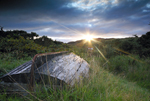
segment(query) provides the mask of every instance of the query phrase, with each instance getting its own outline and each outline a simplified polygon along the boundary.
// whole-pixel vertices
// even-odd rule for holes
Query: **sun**
[[[89,34],[85,35],[84,35],[83,39],[84,37],[85,40],[91,42],[89,41],[93,40],[93,36]]]

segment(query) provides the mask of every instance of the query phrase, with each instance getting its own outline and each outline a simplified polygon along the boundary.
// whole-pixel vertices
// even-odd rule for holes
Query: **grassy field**
[[[63,88],[57,88],[52,86],[46,87],[42,85],[37,87],[36,92],[25,91],[29,94],[25,96],[20,93],[14,94],[9,95],[7,92],[0,91],[0,101],[27,101],[25,100],[34,101],[93,101],[150,101],[150,57],[150,31],[140,37],[136,36],[127,38],[119,39],[115,39],[111,38],[109,39],[97,38],[91,41],[80,40],[75,42],[71,42],[67,44],[58,41],[54,41],[46,36],[42,36],[41,38],[34,39],[32,38],[39,35],[35,33],[28,33],[25,31],[13,30],[15,31],[5,31],[1,32],[0,37],[1,38],[0,43],[0,76],[1,76],[15,68],[20,65],[32,59],[34,55],[39,53],[54,52],[67,51],[72,52],[86,60],[90,64],[90,69],[89,78],[84,79],[80,84],[75,84],[73,88],[66,84]],[[93,51],[88,51],[89,46],[93,48]]]
[[[2,59],[0,59],[0,76],[4,75],[5,74],[18,66],[19,66],[24,63],[32,59],[31,57],[28,57],[20,59],[16,59],[12,57],[11,58],[8,54],[7,57],[6,57]]]
[[[8,96],[5,92],[0,94],[0,99],[3,101],[19,101],[23,100],[38,101],[93,101],[145,101],[149,101],[150,97],[149,83],[148,78],[150,77],[149,72],[149,62],[150,60],[148,58],[143,60],[136,56],[126,56],[122,55],[109,58],[107,63],[106,61],[98,52],[98,50],[96,54],[92,54],[87,52],[83,49],[78,49],[76,48],[72,50],[73,52],[79,55],[87,61],[90,65],[90,76],[89,78],[84,80],[78,84],[77,84],[73,87],[69,87],[69,85],[67,85],[62,89],[58,89],[53,87],[51,88],[44,88],[43,86],[43,90],[39,90],[42,88],[37,88],[36,92],[35,92],[31,94],[31,92],[28,96],[18,95],[12,95]],[[14,68],[31,59],[32,58],[25,58],[23,59],[18,60],[6,59],[1,59],[0,62],[0,68],[1,70],[5,69],[5,70],[9,71]]]

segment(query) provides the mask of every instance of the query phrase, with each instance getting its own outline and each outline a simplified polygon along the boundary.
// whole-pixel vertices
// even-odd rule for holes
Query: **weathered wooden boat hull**
[[[83,59],[76,55],[72,53],[64,52],[58,52],[56,53],[37,54],[33,59],[33,60],[27,62],[19,66],[10,72],[6,74],[0,78],[3,82],[8,83],[21,83],[28,84],[33,91],[33,88],[35,83],[39,84],[43,84],[58,85],[68,84],[72,86],[76,83],[74,82],[80,82],[81,79],[85,77],[88,77],[89,67],[88,63]]]

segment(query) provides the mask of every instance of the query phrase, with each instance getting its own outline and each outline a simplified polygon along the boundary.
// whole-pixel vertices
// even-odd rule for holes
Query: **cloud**
[[[117,18],[118,21],[123,20],[121,21],[126,21],[130,22],[135,21],[135,22],[137,25],[136,20],[141,20],[141,21],[137,21],[138,22],[139,22],[140,26],[142,22],[145,18],[148,22],[148,19],[150,22],[149,16],[150,18],[150,13],[146,12],[148,13],[141,12],[146,8],[149,9],[149,8],[145,6],[149,3],[150,3],[150,1],[146,0],[118,0],[117,4],[116,6],[112,6],[112,3],[108,4],[104,11],[102,10],[100,9],[102,8],[97,8],[93,13],[93,15],[97,16],[97,18],[101,17],[106,20],[108,21],[109,20],[114,20],[114,19],[116,20]]]
[[[70,0],[31,0],[14,0],[3,0],[2,4],[1,2],[0,4],[1,18],[5,19],[8,18],[7,20],[12,21],[18,21],[22,22],[27,21],[45,21],[43,20],[44,18],[46,22],[47,21],[55,20],[62,21],[62,23],[65,18],[66,22],[68,18],[76,20],[73,18],[78,17],[79,17],[85,13],[81,11],[74,8],[69,8],[65,7],[66,3],[69,3]]]
[[[3,28],[6,29],[22,29],[30,32],[31,31],[37,32],[40,36],[45,35],[57,38],[58,39],[62,39],[64,40],[66,36],[66,40],[71,37],[75,37],[76,38],[82,34],[84,34],[88,31],[95,34],[97,36],[108,36],[113,37],[118,35],[119,36],[131,36],[134,34],[140,35],[146,33],[149,29],[148,23],[150,22],[150,1],[148,0],[0,0],[0,25],[5,27]]]

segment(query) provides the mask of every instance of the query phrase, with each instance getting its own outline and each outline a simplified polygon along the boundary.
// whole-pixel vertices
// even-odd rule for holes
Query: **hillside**
[[[56,101],[61,100],[68,101],[72,100],[73,101],[80,100],[89,101],[93,100],[94,101],[101,101],[99,100],[106,101],[149,101],[150,91],[150,80],[149,82],[150,74],[150,67],[149,69],[150,62],[149,51],[150,47],[146,44],[143,44],[143,40],[149,42],[149,33],[140,37],[133,37],[121,39],[102,39],[100,38],[96,39],[90,43],[83,40],[80,40],[76,42],[70,42],[69,45],[59,42],[54,41],[50,39],[45,36],[35,40],[28,38],[26,39],[21,36],[17,39],[13,38],[3,37],[1,41],[1,47],[2,45],[0,56],[0,67],[1,75],[7,71],[8,72],[14,68],[30,60],[35,54],[40,53],[56,51],[66,51],[72,52],[86,60],[90,66],[90,74],[89,78],[84,80],[78,84],[78,83],[73,87],[68,86],[70,85],[65,85],[63,89],[59,89],[51,86],[47,87],[44,86],[37,88],[36,92],[29,93],[29,95],[25,96],[21,94],[8,95],[7,93],[1,91],[0,99],[4,100],[13,101],[27,100],[36,101],[47,101],[52,100]],[[94,48],[91,52],[86,48],[90,45]],[[48,44],[44,43],[45,40]],[[44,90],[38,90],[42,88]]]
[[[150,89],[150,80],[149,82],[150,74],[149,76],[150,70],[149,66],[150,64],[150,49],[149,44],[150,36],[150,32],[145,33],[147,34],[140,36],[142,37],[136,37],[138,36],[133,37],[117,39],[112,38],[108,39],[99,38],[91,40],[91,42],[85,42],[85,40],[81,40],[76,42],[72,42],[68,43],[77,47],[80,48],[81,53],[80,51],[78,54],[87,53],[90,57],[94,57],[94,56],[103,58],[103,59],[98,61],[102,64],[99,65],[104,69],[118,76],[128,80],[131,82],[135,82],[140,86],[148,89],[149,91]],[[89,47],[93,47],[94,49],[91,51],[87,48]]]

